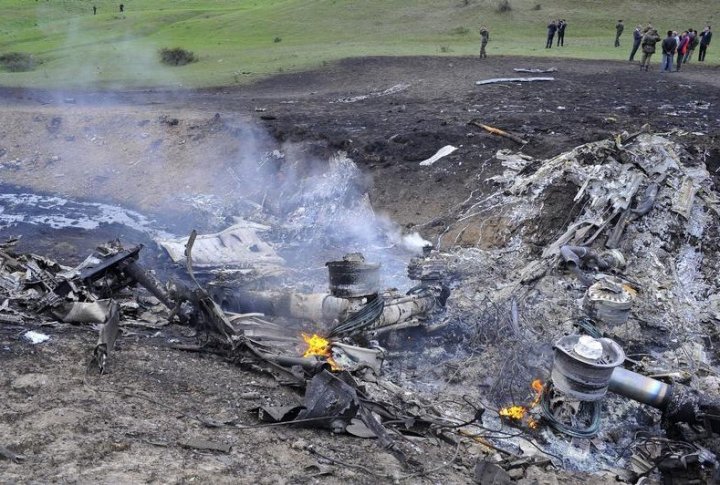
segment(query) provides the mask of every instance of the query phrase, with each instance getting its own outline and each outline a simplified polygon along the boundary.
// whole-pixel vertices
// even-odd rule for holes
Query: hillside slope
[[[94,2],[85,0],[5,0],[0,6],[0,54],[19,52],[33,54],[41,63],[34,71],[9,73],[0,69],[0,85],[64,87],[210,86],[239,84],[275,73],[316,67],[330,60],[369,55],[473,55],[478,49],[480,24],[487,25],[491,32],[490,55],[505,54],[622,59],[627,58],[633,25],[650,21],[661,29],[683,29],[693,26],[698,29],[719,15],[704,2],[688,1],[679,10],[668,2],[576,1],[563,0],[539,4],[537,0],[510,0],[512,11],[499,13],[497,0],[417,0],[412,2],[375,0],[267,0],[245,1],[221,0],[98,0]],[[166,67],[159,64],[158,49],[179,46],[198,54],[200,61],[184,67]],[[568,19],[565,48],[544,49],[545,27],[550,18]],[[626,25],[622,48],[612,48],[616,19],[624,18]],[[123,1],[126,11],[119,13],[119,2]],[[93,16],[93,3],[99,11]],[[710,61],[716,58],[711,50]]]

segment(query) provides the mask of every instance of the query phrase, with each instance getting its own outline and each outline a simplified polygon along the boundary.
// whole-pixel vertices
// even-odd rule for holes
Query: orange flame
[[[544,385],[540,379],[536,379],[532,381],[531,386],[534,391],[539,394],[542,393]]]
[[[520,405],[516,405],[502,408],[498,411],[500,416],[515,421],[522,422],[526,417],[529,411],[540,403],[542,396],[544,386],[541,380],[537,379],[532,381],[531,387],[535,392],[535,396],[532,402],[528,406]],[[539,422],[530,416],[527,420],[527,426],[531,429],[537,429],[539,425]]]
[[[303,333],[301,335],[304,341],[307,345],[307,348],[303,354],[303,357],[310,357],[317,356],[325,359],[330,365],[332,370],[341,370],[341,368],[333,359],[331,350],[332,342],[316,334],[310,335]]]

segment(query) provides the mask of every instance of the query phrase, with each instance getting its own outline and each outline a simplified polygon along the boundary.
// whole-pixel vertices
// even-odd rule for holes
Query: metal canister
[[[621,347],[612,340],[605,338],[596,339],[589,336],[570,335],[562,338],[556,342],[552,374],[552,380],[555,388],[567,396],[583,401],[596,401],[602,399],[607,392],[613,370],[624,362],[625,355]]]
[[[329,277],[329,288],[332,295],[337,297],[346,298],[350,298],[367,296],[375,294],[379,292],[380,282],[380,264],[374,263],[367,263],[362,255],[358,253],[355,253],[344,256],[343,260],[327,262]]]

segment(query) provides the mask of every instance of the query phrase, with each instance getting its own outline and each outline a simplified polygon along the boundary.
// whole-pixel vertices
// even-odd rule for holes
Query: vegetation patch
[[[12,72],[21,72],[32,71],[39,63],[37,59],[30,54],[17,52],[13,52],[0,55],[0,66],[6,70]]]
[[[177,47],[178,48],[163,48],[160,52],[161,62],[164,64],[174,66],[180,66],[195,62],[198,60],[194,53],[185,49]]]
[[[460,26],[454,28],[449,31],[453,35],[465,35],[469,33],[470,32],[469,28],[468,28],[464,26]]]

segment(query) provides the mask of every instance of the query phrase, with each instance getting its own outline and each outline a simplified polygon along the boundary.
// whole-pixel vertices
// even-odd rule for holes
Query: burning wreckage
[[[207,340],[186,350],[213,352],[242,366],[269,373],[283,383],[305,391],[301,405],[258,407],[260,421],[329,428],[334,432],[374,438],[411,473],[403,478],[427,476],[453,463],[470,467],[477,483],[504,483],[524,477],[528,484],[548,473],[594,472],[597,480],[634,482],[659,475],[668,483],[703,483],[719,479],[716,432],[720,431],[720,377],[706,349],[714,345],[720,313],[716,268],[720,260],[718,200],[701,152],[692,154],[678,142],[684,133],[660,135],[641,132],[587,144],[548,160],[538,161],[519,153],[500,151],[496,156],[508,170],[493,179],[500,189],[476,199],[475,193],[453,211],[451,224],[407,266],[407,277],[416,284],[407,292],[381,288],[380,266],[353,252],[327,264],[328,291],[278,290],[285,263],[270,244],[258,236],[261,225],[242,222],[220,233],[158,241],[171,260],[185,269],[165,284],[139,264],[140,246],[105,245],[76,268],[68,268],[38,255],[13,253],[11,240],[0,249],[0,287],[3,293],[0,323],[24,330],[28,339],[43,334],[26,328],[41,319],[98,324],[99,339],[90,359],[101,373],[107,370],[125,315],[140,311],[140,298],[168,321],[196,328]],[[408,437],[436,437],[456,447],[452,460],[438,467],[425,467]],[[414,361],[414,370],[436,381],[411,384],[392,362]],[[422,348],[397,345],[397,334],[415,331]],[[140,297],[139,285],[152,295]],[[12,460],[19,456],[3,448]]]

